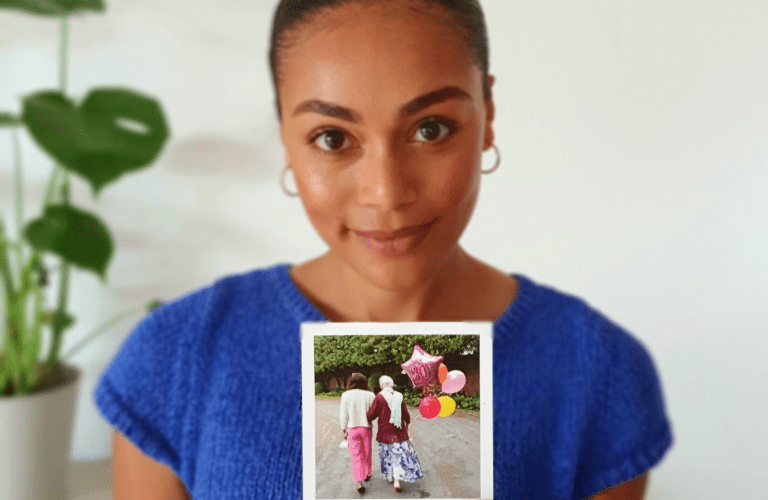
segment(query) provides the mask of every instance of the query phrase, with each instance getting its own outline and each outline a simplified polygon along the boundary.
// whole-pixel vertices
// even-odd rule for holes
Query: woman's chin
[[[386,259],[368,260],[354,266],[357,274],[369,283],[379,289],[394,292],[400,291],[405,292],[422,287],[434,277],[437,267],[435,263],[425,262],[421,259],[415,258]]]
[[[374,244],[357,237],[353,237],[346,240],[344,244],[327,254],[344,270],[343,274],[357,281],[361,280],[369,285],[384,291],[401,292],[413,291],[438,278],[441,270],[450,259],[458,254],[447,248],[440,250],[434,249],[435,243],[428,238],[413,248],[387,247]],[[455,244],[454,250],[459,247]]]

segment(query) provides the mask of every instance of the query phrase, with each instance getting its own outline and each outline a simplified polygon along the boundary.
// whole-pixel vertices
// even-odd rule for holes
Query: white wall
[[[652,476],[647,499],[757,498],[765,494],[757,479],[768,467],[768,433],[764,424],[768,310],[768,200],[768,4],[761,0],[598,2],[484,0],[491,41],[491,71],[496,75],[497,139],[503,158],[500,170],[485,177],[478,208],[462,242],[471,251],[495,265],[579,295],[634,332],[652,352],[663,381],[677,444]],[[106,287],[89,274],[74,274],[71,303],[79,321],[65,342],[65,349],[113,314],[156,297],[171,298],[209,283],[221,275],[275,263],[303,261],[325,250],[296,201],[283,196],[277,181],[282,159],[265,54],[275,0],[199,2],[133,0],[109,3],[107,13],[82,15],[71,21],[70,91],[79,98],[95,85],[124,85],[158,96],[169,117],[173,136],[156,166],[109,186],[95,203],[83,182],[74,181],[74,197],[81,205],[99,212],[112,228],[117,246]],[[56,84],[57,22],[4,11],[0,13],[0,110],[18,110],[20,95]],[[94,383],[132,325],[127,321],[75,357],[86,373],[78,409],[73,457],[87,460],[109,455],[109,430],[90,403]],[[28,216],[35,215],[50,164],[25,135],[23,142]],[[10,134],[0,130],[0,205],[5,218],[10,212]]]

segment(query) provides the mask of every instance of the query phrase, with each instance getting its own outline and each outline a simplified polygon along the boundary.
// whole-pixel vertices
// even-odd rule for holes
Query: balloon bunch
[[[466,375],[459,370],[448,371],[446,365],[442,363],[444,356],[434,356],[426,352],[419,345],[415,345],[411,359],[400,365],[409,376],[415,387],[422,387],[424,397],[418,406],[422,417],[429,419],[436,417],[447,417],[455,411],[456,403],[448,394],[456,393],[463,388],[466,382]],[[442,392],[435,389],[435,385],[441,385]]]

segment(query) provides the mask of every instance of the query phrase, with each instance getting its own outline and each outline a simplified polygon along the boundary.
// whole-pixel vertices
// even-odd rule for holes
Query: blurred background
[[[635,334],[652,353],[661,376],[676,443],[651,477],[647,499],[757,498],[765,494],[760,477],[768,467],[766,381],[768,377],[768,286],[768,4],[761,0],[556,2],[549,0],[483,0],[490,37],[491,73],[495,75],[496,141],[503,157],[500,169],[483,178],[479,205],[461,242],[470,252],[505,271],[518,273],[581,297]],[[74,15],[70,23],[69,95],[80,98],[93,86],[121,85],[155,96],[164,107],[173,135],[155,165],[107,187],[95,202],[86,183],[73,177],[72,197],[82,207],[99,213],[113,231],[116,247],[106,286],[90,273],[73,272],[70,302],[79,320],[66,336],[64,351],[102,322],[123,310],[142,305],[154,297],[168,300],[206,285],[222,276],[282,262],[298,263],[324,252],[325,246],[308,223],[298,199],[285,197],[278,184],[283,158],[267,61],[268,41],[275,0],[222,0],[215,2],[168,0],[108,2],[106,13]],[[19,112],[22,95],[57,84],[58,21],[0,10],[0,110]],[[98,460],[111,454],[110,429],[93,406],[91,395],[98,377],[137,320],[137,315],[105,334],[71,359],[85,371],[77,408],[73,461]],[[24,132],[22,138],[28,218],[37,214],[52,163]],[[11,214],[12,145],[8,129],[0,129],[0,211]]]

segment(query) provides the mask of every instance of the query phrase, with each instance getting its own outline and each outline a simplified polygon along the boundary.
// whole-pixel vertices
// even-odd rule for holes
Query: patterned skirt
[[[396,478],[401,481],[412,482],[423,476],[422,470],[416,454],[415,450],[410,441],[405,441],[391,444],[378,443],[382,474],[388,479]]]

